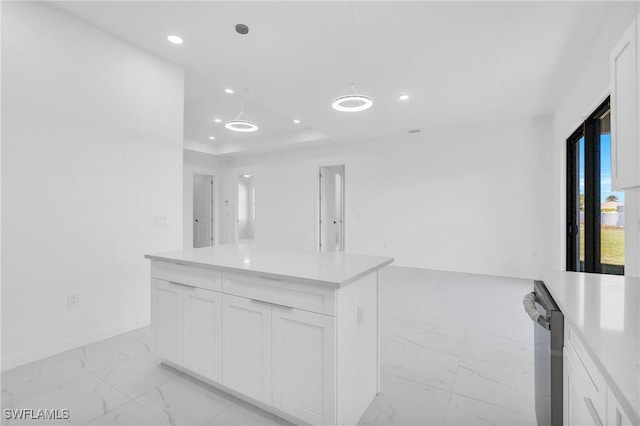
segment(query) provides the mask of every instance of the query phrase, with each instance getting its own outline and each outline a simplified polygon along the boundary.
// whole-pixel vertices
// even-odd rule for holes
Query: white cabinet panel
[[[611,53],[611,100],[612,172],[612,186],[614,191],[640,186],[640,143],[638,129],[640,122],[638,103],[639,72],[638,67],[638,40],[637,21],[634,21],[624,34]]]
[[[630,418],[624,411],[616,399],[611,390],[608,390],[607,397],[607,420],[606,424],[610,426],[634,426]]]
[[[223,280],[223,292],[251,299],[258,299],[263,301],[313,312],[335,315],[335,296],[336,290],[332,287],[307,284],[278,279],[234,273],[225,273]]]
[[[570,355],[569,352],[565,351],[563,363],[564,375],[564,424],[568,426],[603,426],[602,419],[593,405],[584,388],[583,382],[580,376],[579,370],[576,370],[576,363],[579,362],[575,357]]]
[[[335,318],[319,314],[273,306],[272,312],[273,336],[273,406],[312,424],[335,424],[335,377],[336,373]]]
[[[222,291],[222,272],[213,269],[191,265],[154,260],[151,263],[151,277],[165,281],[188,285],[210,290],[218,291]]]
[[[261,402],[271,404],[271,305],[266,304],[235,296],[223,294],[223,384]]]
[[[220,382],[222,377],[222,293],[195,288],[191,291],[186,290],[184,294],[184,317],[185,321],[184,332],[184,366],[207,378]]]
[[[181,303],[182,301],[180,288],[167,282],[159,280],[152,279],[151,311],[152,319],[152,328],[155,350],[158,355],[170,361],[179,363],[182,358],[182,308]]]

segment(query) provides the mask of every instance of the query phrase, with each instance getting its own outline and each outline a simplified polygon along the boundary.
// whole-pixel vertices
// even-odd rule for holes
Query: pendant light
[[[241,99],[240,108],[240,112],[236,118],[225,123],[225,127],[231,131],[247,133],[248,132],[253,132],[258,130],[258,125],[250,120],[243,110],[244,102],[243,104],[244,96],[244,88],[242,88],[240,95]],[[236,32],[242,36],[246,35],[249,31],[249,27],[244,24],[237,24],[235,27]],[[240,72],[241,81],[243,77],[243,67],[244,39],[241,37],[241,49]]]
[[[353,0],[352,0],[350,6],[350,16],[351,20],[350,27],[350,38],[349,42],[351,50],[350,54],[351,58],[351,82],[346,91],[340,96],[334,99],[331,105],[335,110],[343,112],[357,112],[365,110],[369,108],[373,105],[373,101],[370,97],[357,93],[354,81],[353,61],[354,63],[353,52],[353,38],[352,34],[353,30]]]

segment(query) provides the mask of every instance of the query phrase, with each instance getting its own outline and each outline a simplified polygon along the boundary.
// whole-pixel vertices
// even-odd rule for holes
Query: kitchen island
[[[155,353],[166,363],[201,379],[221,389],[295,423],[326,424],[356,424],[379,390],[379,341],[378,328],[379,270],[392,262],[392,258],[334,252],[330,253],[264,248],[242,245],[224,245],[145,255],[151,262],[151,319]]]
[[[564,424],[568,426],[580,424],[640,425],[640,278],[548,270],[541,273],[544,282],[565,317],[564,368]]]

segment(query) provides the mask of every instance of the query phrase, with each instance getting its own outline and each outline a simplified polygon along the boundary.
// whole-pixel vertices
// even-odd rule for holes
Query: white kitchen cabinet
[[[335,423],[335,318],[321,314],[247,298],[223,294],[223,385],[312,424]]]
[[[626,414],[624,410],[620,405],[613,394],[610,389],[608,389],[607,398],[607,420],[606,424],[609,426],[634,426],[630,417]]]
[[[586,377],[581,377],[580,367],[578,359],[565,350],[563,361],[564,387],[564,416],[563,423],[568,426],[603,426],[602,419],[589,396],[587,390],[583,381]]]
[[[177,365],[186,367],[208,379],[221,380],[222,352],[222,293],[173,282],[169,282],[152,278],[152,324],[155,352],[164,359]]]
[[[600,426],[604,425],[611,426],[630,426],[634,424],[617,400],[611,388],[611,384],[605,378],[584,346],[582,339],[578,337],[572,327],[565,325],[565,342],[563,360],[564,387],[563,392],[563,423],[568,426]]]
[[[615,46],[611,53],[610,63],[611,91],[611,149],[612,187],[613,191],[640,187],[640,111],[639,107],[640,97],[639,91],[640,83],[638,29],[638,20],[636,19],[625,32],[623,36]]]
[[[155,351],[160,356],[169,361],[178,363],[182,361],[183,336],[182,331],[183,327],[182,314],[182,300],[180,287],[163,280],[151,279],[151,320]]]
[[[326,424],[335,422],[335,411],[336,349],[335,345],[336,329],[335,318],[328,316],[296,309],[289,309],[273,305],[272,310],[272,337],[273,359],[272,364],[273,406],[312,424]]]
[[[271,404],[271,346],[272,342],[271,333],[271,305],[236,296],[223,294],[223,378],[222,383],[228,387],[266,404]]]
[[[184,290],[184,312],[183,316],[185,323],[183,328],[184,338],[184,366],[197,373],[212,380],[221,381],[222,377],[222,294],[218,292],[195,288]]]
[[[220,246],[151,255],[152,321],[156,354],[171,366],[297,424],[356,425],[379,391],[378,270],[392,262],[391,258],[332,253],[267,250],[242,246]]]

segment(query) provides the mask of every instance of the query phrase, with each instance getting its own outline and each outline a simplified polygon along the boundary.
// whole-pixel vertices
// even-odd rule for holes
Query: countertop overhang
[[[343,287],[379,269],[392,263],[394,259],[390,257],[374,256],[341,252],[322,252],[307,250],[293,250],[238,244],[228,244],[209,247],[188,249],[148,254],[144,257],[151,260],[166,261],[183,264],[262,276],[270,278],[289,280],[311,284],[331,286],[337,288]]]
[[[566,318],[583,342],[585,347],[603,374],[618,401],[636,424],[640,424],[640,278],[608,275],[547,270],[541,273],[544,283]]]

